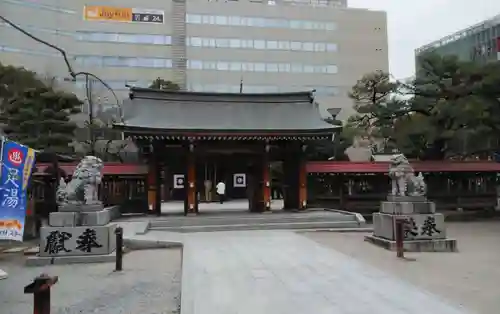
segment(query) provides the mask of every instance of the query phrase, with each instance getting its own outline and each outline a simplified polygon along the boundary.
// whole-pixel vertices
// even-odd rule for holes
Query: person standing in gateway
[[[221,205],[222,204],[223,204],[225,197],[225,189],[226,187],[224,182],[223,181],[219,181],[216,186],[216,191]]]

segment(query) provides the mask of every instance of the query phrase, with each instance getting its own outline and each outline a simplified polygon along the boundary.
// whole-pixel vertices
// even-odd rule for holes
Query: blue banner
[[[27,205],[27,190],[29,181],[35,160],[35,151],[32,149],[18,143],[5,139],[2,142],[1,154],[0,191],[0,239],[22,241],[23,237],[25,220]]]

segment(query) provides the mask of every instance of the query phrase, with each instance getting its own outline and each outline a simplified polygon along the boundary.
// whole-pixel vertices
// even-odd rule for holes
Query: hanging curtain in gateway
[[[18,143],[3,138],[2,141],[0,162],[1,166],[0,189],[0,239],[9,240],[22,241],[23,237],[27,203],[27,190],[35,159],[35,151],[32,149]]]

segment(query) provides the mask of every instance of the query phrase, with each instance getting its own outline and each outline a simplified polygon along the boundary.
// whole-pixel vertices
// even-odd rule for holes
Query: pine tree
[[[25,90],[26,88],[35,87],[41,87],[44,85],[42,81],[37,78],[36,73],[26,70],[27,69],[2,64],[0,61],[0,104],[5,105],[11,98]]]
[[[177,84],[169,80],[165,80],[159,77],[153,81],[149,87],[149,88],[156,89],[172,91],[178,91],[180,90],[180,86]]]
[[[74,132],[76,128],[76,124],[70,121],[70,115],[75,114],[80,112],[81,102],[75,95],[53,90],[51,87],[39,87],[29,88],[15,96],[4,106],[1,120],[4,124],[4,132],[11,139],[36,149],[62,154],[71,154],[74,149],[68,145],[74,140]]]

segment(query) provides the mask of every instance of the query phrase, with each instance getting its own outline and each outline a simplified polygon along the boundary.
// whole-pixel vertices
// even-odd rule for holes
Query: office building
[[[418,68],[418,57],[424,53],[433,52],[443,55],[456,55],[460,60],[467,61],[471,61],[483,63],[500,60],[500,14],[490,19],[467,28],[445,37],[419,48],[415,51],[417,66]]]
[[[316,100],[324,107],[342,108],[340,117],[345,118],[352,113],[352,102],[347,95],[350,89],[363,74],[377,70],[388,71],[388,48],[385,12],[348,8],[346,0],[272,1],[246,0],[227,0],[223,1],[193,0],[187,1],[157,0],[142,2],[129,0],[73,1],[51,0],[0,0],[0,13],[35,35],[66,50],[76,70],[85,70],[101,77],[121,96],[126,94],[126,85],[146,86],[157,77],[176,82],[186,90],[203,91],[263,93],[297,91],[316,89]],[[3,24],[0,28],[0,62],[26,67],[39,73],[63,79],[68,76],[65,64],[57,52],[21,34]],[[100,93],[106,94],[105,90],[96,83],[93,90],[100,102]],[[83,77],[75,83],[76,92],[80,94],[85,81]]]

